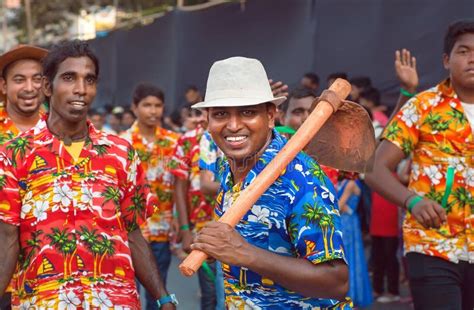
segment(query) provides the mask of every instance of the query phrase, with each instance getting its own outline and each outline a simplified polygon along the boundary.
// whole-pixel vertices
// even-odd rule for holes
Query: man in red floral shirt
[[[39,121],[41,104],[44,98],[41,88],[42,73],[42,69],[40,60],[47,54],[47,50],[33,46],[25,45],[21,45],[7,52],[0,57],[0,72],[1,76],[0,81],[1,86],[0,101],[3,101],[0,107],[0,146],[15,137],[20,133],[31,128]],[[0,301],[0,308],[5,309],[10,308],[11,294],[6,293]],[[11,292],[11,286],[7,291]]]
[[[151,252],[138,227],[155,209],[137,154],[130,144],[118,137],[97,131],[87,120],[87,112],[95,97],[99,70],[98,60],[85,42],[73,41],[53,48],[43,62],[44,73],[43,90],[50,103],[50,113],[34,127],[4,145],[0,150],[0,238],[5,246],[0,253],[0,292],[4,292],[15,270],[12,307],[70,309],[82,308],[121,309],[136,309],[140,307],[134,279],[138,278],[164,309],[174,309],[174,298],[168,294],[159,277],[159,273]]]

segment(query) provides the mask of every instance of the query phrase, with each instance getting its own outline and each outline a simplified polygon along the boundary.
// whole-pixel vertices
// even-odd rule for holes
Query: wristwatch
[[[165,304],[167,303],[171,303],[175,305],[178,305],[178,301],[175,295],[176,294],[171,294],[163,296],[161,298],[156,301],[157,305],[159,309]]]

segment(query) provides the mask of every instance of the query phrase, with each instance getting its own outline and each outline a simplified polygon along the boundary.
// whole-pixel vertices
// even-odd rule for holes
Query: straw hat
[[[28,45],[19,45],[0,56],[0,76],[3,76],[3,71],[7,66],[16,61],[23,59],[32,59],[40,61],[48,54],[48,50],[34,46]],[[0,93],[0,101],[4,101],[4,95]]]
[[[274,97],[264,68],[260,61],[254,59],[242,57],[234,57],[215,62],[210,69],[204,101],[195,104],[191,107],[197,109],[215,107],[225,107],[248,106],[261,104],[267,102],[271,102],[278,106],[280,104],[285,101],[286,97],[282,96],[278,97]]]

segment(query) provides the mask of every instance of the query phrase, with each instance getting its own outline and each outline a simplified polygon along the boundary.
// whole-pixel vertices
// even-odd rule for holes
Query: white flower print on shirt
[[[407,126],[411,128],[412,126],[418,122],[420,116],[417,112],[416,107],[412,104],[414,103],[410,103],[406,107],[402,109],[402,114],[401,119]]]
[[[432,166],[424,167],[424,169],[423,170],[426,176],[427,175],[428,176],[433,184],[436,185],[440,184],[440,180],[441,180],[443,176],[441,172],[439,170],[438,166],[434,165],[430,165]]]

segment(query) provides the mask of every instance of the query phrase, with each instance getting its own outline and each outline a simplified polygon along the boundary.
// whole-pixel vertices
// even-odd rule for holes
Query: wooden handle
[[[245,188],[234,203],[219,220],[219,222],[227,223],[234,228],[261,196],[280,175],[287,166],[308,143],[316,134],[326,121],[335,111],[333,107],[329,102],[321,101],[298,130],[283,148],[255,179],[252,183]],[[194,250],[186,258],[179,267],[182,274],[186,276],[192,276],[199,268],[208,256],[203,252]],[[341,101],[349,95],[352,86],[346,80],[338,78],[331,86],[329,90],[334,91]]]

